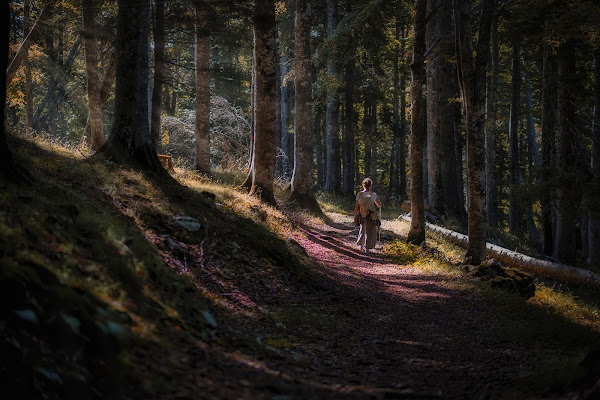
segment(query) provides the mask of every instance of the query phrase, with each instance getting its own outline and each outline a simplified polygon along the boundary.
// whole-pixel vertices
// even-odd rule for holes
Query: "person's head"
[[[362,185],[365,190],[370,190],[372,186],[372,182],[373,183],[371,179],[367,177],[362,181]]]

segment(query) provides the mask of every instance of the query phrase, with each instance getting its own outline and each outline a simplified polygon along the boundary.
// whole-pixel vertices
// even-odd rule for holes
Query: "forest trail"
[[[519,379],[533,373],[535,358],[548,356],[548,349],[541,352],[495,341],[496,317],[472,291],[454,289],[448,277],[424,274],[410,265],[399,265],[390,257],[377,250],[367,255],[362,254],[354,244],[357,234],[350,217],[336,215],[331,223],[309,222],[301,225],[294,238],[337,284],[329,299],[316,299],[314,304],[297,304],[310,314],[316,306],[322,315],[330,314],[335,323],[329,322],[329,330],[318,330],[318,324],[306,324],[295,330],[300,347],[318,361],[315,367],[302,371],[314,375],[306,379],[339,387],[339,391],[358,391],[384,397],[405,396],[412,398],[523,398],[524,394]]]
[[[329,211],[323,220],[260,204],[258,199],[226,186],[180,173],[181,184],[149,178],[141,173],[105,163],[82,162],[24,141],[19,143],[22,165],[32,165],[36,184],[7,187],[0,210],[0,238],[7,262],[0,270],[0,286],[12,299],[0,308],[8,323],[0,328],[0,353],[7,355],[2,371],[7,384],[28,398],[66,399],[73,398],[185,399],[386,399],[390,398],[455,399],[560,397],[569,383],[580,376],[577,365],[600,344],[596,308],[575,307],[575,301],[550,304],[549,288],[529,300],[476,281],[443,257],[455,257],[454,249],[441,247],[445,255],[437,254],[435,238],[428,238],[429,247],[409,246],[405,241],[405,222],[383,221],[385,248],[364,256],[354,244],[357,232],[349,215]],[[189,230],[173,217],[204,222],[205,229]],[[344,209],[323,201],[324,208]]]

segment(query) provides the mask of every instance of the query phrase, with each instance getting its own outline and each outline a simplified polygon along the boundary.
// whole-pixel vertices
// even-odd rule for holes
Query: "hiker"
[[[381,223],[377,216],[375,205],[381,208],[381,204],[375,192],[371,190],[372,186],[372,180],[367,177],[362,181],[363,191],[357,193],[354,214],[355,225],[360,225],[359,235],[356,244],[365,254],[368,254],[370,249],[374,248],[376,244],[378,229]]]

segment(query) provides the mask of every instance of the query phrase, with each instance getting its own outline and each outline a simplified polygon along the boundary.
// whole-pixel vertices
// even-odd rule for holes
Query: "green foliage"
[[[403,240],[396,240],[391,243],[385,244],[384,249],[384,253],[388,254],[394,257],[394,260],[399,264],[405,265],[414,263],[421,258],[420,246],[415,245],[407,242]]]

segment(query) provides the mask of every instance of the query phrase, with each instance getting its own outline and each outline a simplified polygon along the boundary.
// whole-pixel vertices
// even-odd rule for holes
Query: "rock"
[[[215,319],[212,315],[212,314],[207,311],[203,310],[201,313],[205,322],[212,328],[217,328],[218,325]]]
[[[14,313],[19,317],[24,320],[33,324],[37,324],[39,321],[37,316],[34,311],[30,310],[31,309],[28,309],[24,310],[13,310]]]
[[[195,219],[191,217],[187,216],[175,216],[174,218],[177,224],[178,224],[187,230],[192,231],[196,231],[200,229],[202,225]]]
[[[173,250],[183,252],[184,250],[184,248],[178,243],[171,238],[167,236],[165,236],[165,242],[168,247]]]

